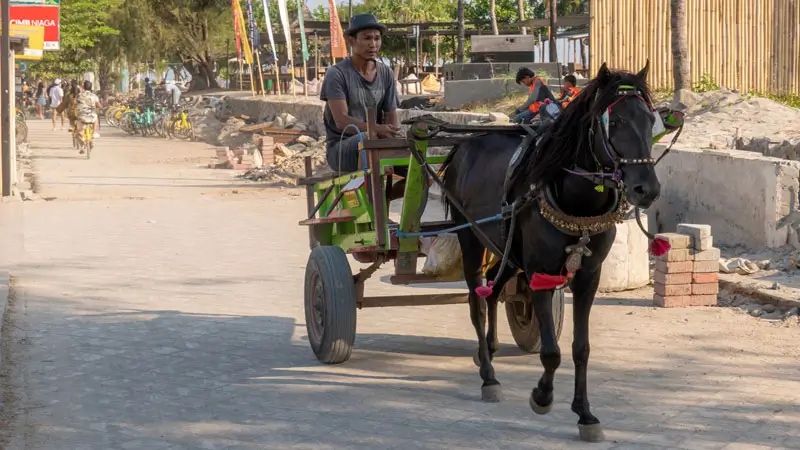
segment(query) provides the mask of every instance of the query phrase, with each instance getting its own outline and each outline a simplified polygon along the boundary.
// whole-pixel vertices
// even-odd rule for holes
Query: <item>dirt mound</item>
[[[795,154],[794,150],[787,150],[784,141],[793,146],[792,141],[800,139],[800,109],[792,108],[769,99],[742,94],[728,90],[723,89],[696,94],[697,103],[689,108],[683,132],[679,140],[680,145],[698,148],[727,149],[734,148],[761,152],[770,155],[774,146],[784,145],[774,156]],[[764,152],[764,137],[769,142]]]

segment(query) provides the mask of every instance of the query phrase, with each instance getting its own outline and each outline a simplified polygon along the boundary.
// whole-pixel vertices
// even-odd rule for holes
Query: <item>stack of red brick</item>
[[[666,254],[656,258],[654,281],[654,305],[664,307],[711,306],[717,305],[719,259],[720,255],[719,249],[713,247],[713,238],[709,225],[679,224],[676,233],[664,233],[657,236],[669,241],[671,248]]]

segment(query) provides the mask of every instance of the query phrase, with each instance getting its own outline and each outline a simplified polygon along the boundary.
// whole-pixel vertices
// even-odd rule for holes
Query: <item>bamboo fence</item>
[[[742,91],[778,94],[800,94],[800,0],[686,0],[687,36],[692,82],[697,84],[703,76],[710,76],[718,85]],[[671,48],[670,0],[590,0],[590,68],[592,76],[605,61],[610,68],[638,71],[649,57],[651,64],[649,83],[655,89],[670,89],[673,85],[673,62]]]

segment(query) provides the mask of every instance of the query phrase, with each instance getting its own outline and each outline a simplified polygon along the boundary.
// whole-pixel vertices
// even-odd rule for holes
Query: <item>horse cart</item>
[[[310,345],[320,362],[332,364],[349,360],[355,339],[357,310],[363,308],[455,304],[468,303],[467,292],[384,296],[364,296],[364,283],[385,263],[394,262],[394,273],[388,278],[392,285],[409,285],[453,281],[417,272],[417,262],[420,255],[420,236],[448,232],[458,227],[451,221],[422,222],[421,217],[427,202],[431,181],[440,182],[431,166],[443,163],[446,157],[428,155],[428,147],[453,146],[471,135],[489,132],[525,133],[519,126],[491,125],[449,125],[427,115],[404,121],[410,128],[405,139],[379,139],[370,131],[363,135],[360,145],[361,170],[352,173],[313,177],[310,157],[305,160],[305,177],[299,181],[306,189],[308,216],[298,224],[308,227],[311,252],[305,271],[305,318]],[[515,342],[522,351],[533,353],[540,350],[540,330],[533,311],[528,284],[523,274],[518,272],[516,281],[507,283],[498,300],[504,302],[507,319]],[[389,196],[396,178],[395,167],[408,167],[399,224],[388,218]],[[560,335],[563,323],[564,289],[557,289],[553,296],[553,308],[556,337]],[[347,254],[367,266],[353,274]],[[368,129],[375,130],[376,110],[368,110]]]

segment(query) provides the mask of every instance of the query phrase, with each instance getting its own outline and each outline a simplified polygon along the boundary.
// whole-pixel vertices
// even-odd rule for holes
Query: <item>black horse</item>
[[[493,402],[502,400],[502,392],[491,362],[499,346],[496,334],[498,295],[507,281],[522,269],[531,287],[534,312],[541,331],[541,361],[545,371],[530,396],[530,405],[537,414],[546,414],[552,407],[554,374],[561,361],[561,353],[556,340],[551,300],[554,288],[569,283],[573,295],[574,337],[572,352],[575,369],[575,391],[571,408],[579,417],[578,426],[581,440],[598,441],[604,438],[599,421],[591,412],[587,392],[587,366],[589,355],[589,314],[599,283],[601,266],[615,239],[615,225],[629,215],[630,204],[645,209],[659,196],[660,188],[651,154],[655,118],[646,79],[650,61],[636,74],[609,70],[604,63],[597,75],[562,113],[537,144],[527,145],[517,134],[487,134],[473,137],[462,143],[451,152],[442,168],[444,189],[454,198],[444,200],[456,224],[463,224],[504,212],[506,219],[462,229],[457,232],[462,251],[465,279],[470,289],[469,302],[472,322],[478,337],[478,352],[483,400]],[[495,266],[486,276],[495,282],[485,287],[481,281],[483,255],[487,248],[497,256],[506,255],[507,263]],[[488,334],[484,328],[488,312]]]

